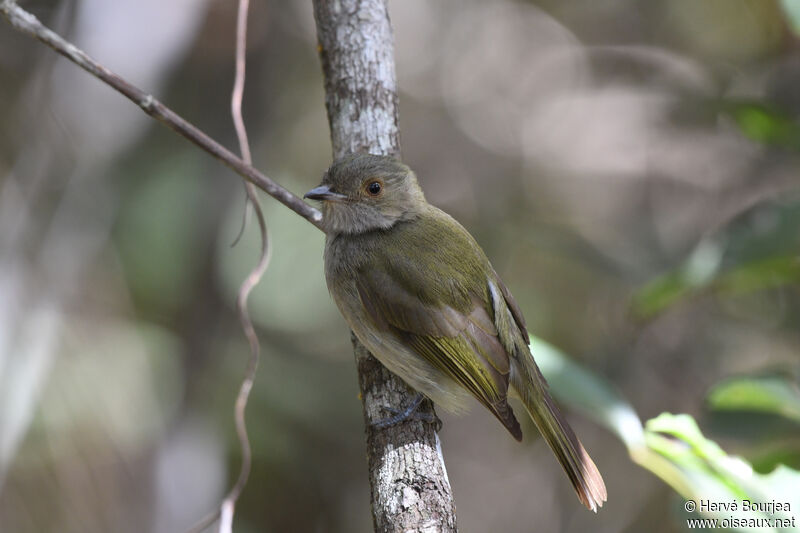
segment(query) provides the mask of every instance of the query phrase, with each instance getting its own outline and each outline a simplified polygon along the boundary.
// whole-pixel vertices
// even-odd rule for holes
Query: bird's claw
[[[376,429],[382,429],[396,425],[407,420],[416,420],[431,423],[435,425],[435,431],[438,432],[442,426],[441,420],[432,412],[420,412],[419,409],[426,397],[422,394],[418,392],[415,398],[411,405],[404,409],[398,409],[391,407],[383,407],[383,409],[393,414],[372,424]]]

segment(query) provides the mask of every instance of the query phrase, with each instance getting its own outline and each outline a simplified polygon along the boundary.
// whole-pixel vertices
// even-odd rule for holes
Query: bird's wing
[[[515,300],[513,296],[499,277],[495,271],[494,275],[496,282],[496,284],[499,288],[503,297],[503,303],[506,304],[509,309],[520,334],[525,338],[527,344],[528,334],[524,317],[521,310]]]
[[[491,305],[488,280],[478,283],[479,294],[471,293],[466,287],[475,285],[464,283],[463,272],[449,279],[442,279],[433,262],[422,261],[404,265],[401,276],[391,267],[360,272],[356,284],[359,296],[375,327],[394,334],[410,349],[465,388],[496,416],[517,440],[521,440],[521,429],[507,401],[510,367],[509,355],[499,339]],[[426,264],[429,268],[416,268],[416,264]]]

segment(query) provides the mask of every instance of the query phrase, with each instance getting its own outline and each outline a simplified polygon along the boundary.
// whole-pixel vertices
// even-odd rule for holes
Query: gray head
[[[424,196],[411,169],[394,158],[368,154],[352,154],[343,157],[333,163],[323,176],[321,185],[306,193],[305,198],[322,200],[323,222],[327,234],[357,234],[379,229],[388,229],[398,222],[416,217],[426,204]]]

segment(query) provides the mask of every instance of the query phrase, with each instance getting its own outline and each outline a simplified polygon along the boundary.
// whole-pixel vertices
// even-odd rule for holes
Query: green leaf
[[[634,294],[631,304],[631,308],[634,315],[640,318],[649,318],[654,316],[691,295],[694,291],[684,280],[680,272],[671,272],[658,277],[647,284]]]
[[[750,262],[733,269],[718,278],[715,283],[715,287],[724,293],[739,294],[788,285],[800,284],[800,256],[794,255],[773,257],[762,260]]]
[[[707,431],[728,442],[760,473],[769,473],[781,464],[800,470],[800,425],[796,420],[774,413],[763,411],[738,409],[717,409],[712,407],[705,419]]]
[[[720,520],[720,528],[752,532],[753,528],[738,528],[722,522],[731,519],[786,519],[790,527],[776,528],[763,527],[758,531],[775,532],[800,532],[795,513],[800,507],[800,473],[782,465],[769,475],[759,474],[743,459],[729,455],[715,442],[705,438],[694,419],[686,414],[674,415],[666,413],[648,421],[643,427],[634,409],[607,381],[578,365],[553,346],[540,339],[531,337],[531,351],[549,383],[553,395],[563,404],[591,418],[617,435],[627,448],[632,460],[664,481],[686,500],[685,509],[689,510],[690,501],[696,506],[687,519],[700,516]],[[789,504],[790,512],[768,512],[744,510],[745,501]],[[787,399],[785,389],[766,388],[773,393],[772,403],[778,403]],[[735,502],[736,509],[709,508],[708,502],[729,504]],[[762,398],[761,405],[768,404]]]
[[[716,410],[733,410],[766,412],[780,415],[800,422],[800,388],[797,381],[785,375],[756,376],[732,378],[714,387],[709,394],[708,399],[710,408]]]
[[[647,422],[646,427],[647,450],[634,458],[637,462],[663,479],[688,501],[697,505],[694,510],[687,508],[690,512],[721,520],[732,518],[739,519],[785,519],[791,523],[791,527],[779,528],[764,527],[759,531],[800,531],[793,512],[800,508],[800,495],[796,489],[800,484],[800,473],[782,465],[769,475],[758,475],[747,462],[740,458],[728,455],[714,442],[705,438],[691,416],[665,413]],[[788,504],[790,511],[765,512],[745,510],[745,501],[750,502]],[[736,509],[712,509],[702,507],[702,501],[717,503],[736,503]],[[752,531],[752,528],[726,527],[733,530]]]
[[[719,269],[723,253],[722,245],[711,239],[700,242],[684,263],[676,271],[668,273],[655,279],[640,290],[634,297],[632,304],[634,313],[641,317],[649,317],[658,313],[680,300],[703,288],[707,287],[713,280]]]
[[[800,125],[779,110],[771,108],[759,102],[735,101],[724,102],[722,110],[726,113],[736,122],[743,134],[752,140],[761,143],[793,150],[800,150]]]

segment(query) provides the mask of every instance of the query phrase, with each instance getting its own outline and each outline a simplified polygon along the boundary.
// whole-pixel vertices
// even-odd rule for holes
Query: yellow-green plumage
[[[412,172],[399,161],[381,156],[354,155],[335,162],[326,174],[321,185],[306,196],[322,200],[326,231],[325,266],[327,283],[336,304],[360,341],[388,368],[439,405],[454,411],[466,407],[470,395],[491,411],[517,440],[521,440],[522,431],[507,400],[510,392],[518,396],[564,468],[584,505],[594,510],[606,500],[606,490],[599,472],[547,392],[547,386],[527,348],[528,337],[521,311],[472,236],[450,216],[426,202]]]

